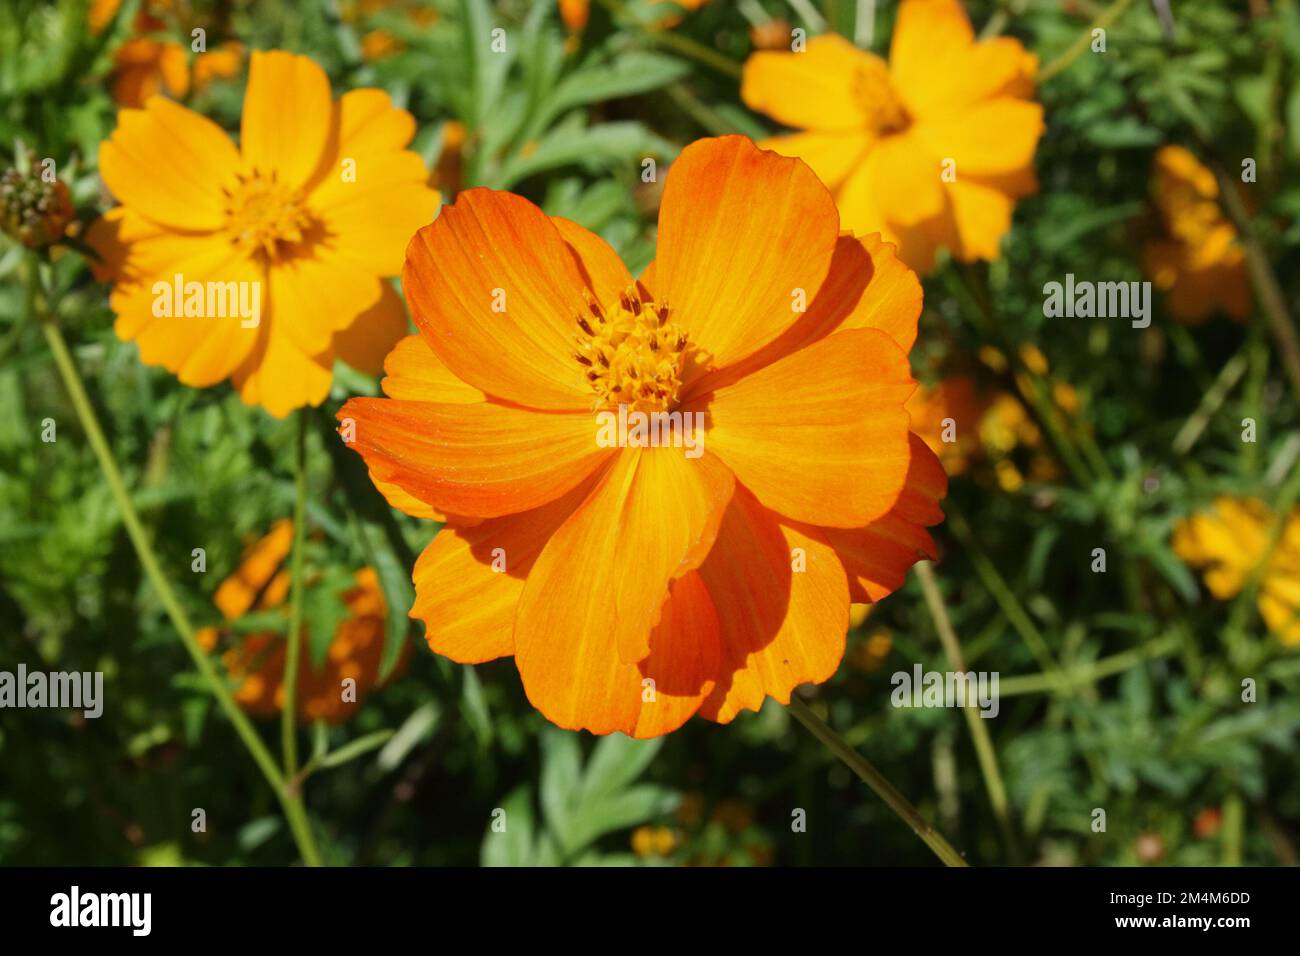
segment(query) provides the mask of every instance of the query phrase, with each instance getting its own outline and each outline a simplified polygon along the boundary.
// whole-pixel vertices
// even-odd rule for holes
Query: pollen
[[[869,63],[863,64],[855,81],[855,96],[866,117],[866,125],[870,131],[879,136],[900,132],[911,124],[911,119],[900,97],[893,87],[888,70],[884,63],[873,60]]]
[[[237,245],[251,252],[260,251],[267,259],[276,259],[286,246],[302,242],[306,230],[312,225],[312,219],[305,207],[301,190],[280,183],[274,171],[268,174],[255,170],[239,174],[239,184],[231,189],[222,189],[225,197],[226,232]]]
[[[647,297],[635,286],[621,293],[615,305],[606,308],[589,296],[586,309],[577,316],[576,358],[595,394],[595,408],[625,405],[631,409],[649,412],[671,410],[677,400],[689,339],[686,333],[672,321],[669,306]]]

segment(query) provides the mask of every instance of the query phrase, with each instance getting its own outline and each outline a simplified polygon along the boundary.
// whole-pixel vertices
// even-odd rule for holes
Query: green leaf
[[[319,768],[331,768],[340,766],[382,746],[395,736],[395,732],[391,729],[385,729],[362,736],[327,754],[318,761]]]
[[[339,627],[349,614],[349,610],[344,600],[344,595],[354,584],[354,577],[338,565],[331,565],[324,569],[319,579],[304,590],[302,601],[302,621],[306,636],[306,646],[313,669],[319,669],[324,663]]]
[[[613,734],[600,738],[589,760],[584,774],[581,799],[587,803],[626,787],[635,781],[649,765],[661,749],[663,742],[663,737],[642,741],[633,739],[620,734]]]
[[[462,711],[468,724],[474,732],[482,749],[486,749],[490,745],[493,738],[493,726],[480,680],[473,666],[465,666],[461,668],[463,675],[462,702]]]
[[[535,864],[534,844],[535,823],[533,813],[531,788],[523,784],[513,791],[505,800],[500,808],[494,808],[480,851],[480,862],[482,866],[528,866]],[[504,815],[497,813],[496,809],[504,810]]]

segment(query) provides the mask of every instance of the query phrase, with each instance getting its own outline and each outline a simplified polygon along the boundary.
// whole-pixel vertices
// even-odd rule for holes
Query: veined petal
[[[275,172],[280,183],[293,187],[305,185],[319,164],[330,134],[333,117],[329,81],[323,70],[309,58],[280,51],[253,51],[251,58],[241,122],[241,152],[246,165],[266,173]]]
[[[864,130],[848,131],[813,131],[769,138],[758,143],[759,148],[773,151],[781,155],[803,160],[832,192],[845,180],[852,170],[864,162],[874,138]]]
[[[411,495],[445,512],[480,517],[494,517],[526,511],[557,499],[595,471],[614,451],[598,446],[596,418],[589,412],[548,413],[490,402],[475,404],[453,404],[373,398],[353,398],[337,413],[340,421],[351,419],[355,422],[355,447],[379,481],[396,483]]]
[[[698,566],[709,550],[734,484],[731,474],[709,455],[692,461],[673,448],[627,448],[592,493],[553,536],[529,574],[515,619],[515,652],[528,698],[547,718],[561,726],[603,733],[619,730],[632,734],[642,707],[639,694],[628,694],[627,678],[615,678],[649,656],[647,674],[653,673],[654,626],[663,623],[675,633],[685,621],[660,620],[671,582]]]
[[[479,390],[463,382],[448,370],[420,335],[411,335],[401,339],[384,360],[383,366],[386,376],[380,383],[385,394],[390,398],[414,401],[460,404],[474,404],[486,401],[486,396]]]
[[[402,283],[416,324],[441,360],[461,379],[494,397],[535,408],[572,410],[591,407],[592,395],[574,355],[576,319],[584,305],[584,285],[572,249],[543,211],[519,196],[483,189],[463,191],[452,206],[444,207],[436,221],[418,232],[408,248]]]
[[[608,304],[617,301],[620,294],[633,285],[633,279],[618,254],[602,238],[578,224],[562,217],[549,217],[565,242],[570,246],[578,269],[587,287],[592,291],[599,302]]]
[[[100,144],[99,161],[101,176],[116,199],[151,220],[180,230],[209,231],[221,228],[225,221],[223,188],[233,186],[240,168],[239,153],[219,126],[202,116],[162,97],[152,97],[143,110],[126,109],[120,112],[117,126],[110,139]]]
[[[718,455],[766,506],[786,517],[813,524],[841,527],[861,527],[892,508],[903,487],[909,461],[907,399],[915,387],[905,355],[884,332],[874,329],[855,329],[831,335],[731,385],[687,402],[686,410],[705,410],[707,417],[706,450]]]
[[[688,460],[679,448],[624,448],[603,481],[553,538],[530,580],[529,620],[517,622],[516,632],[551,647],[553,655],[568,656],[567,643],[590,649],[605,641],[624,662],[635,663],[649,654],[649,635],[667,594],[669,581],[700,565],[711,547],[733,486],[732,474],[710,455]],[[580,576],[572,573],[576,564],[585,570]]]
[[[705,353],[704,363],[718,369],[742,360],[776,338],[799,318],[799,303],[811,301],[827,275],[838,232],[838,215],[831,195],[804,162],[757,149],[746,137],[729,136],[695,142],[684,150],[668,171],[660,214],[654,289],[658,301],[667,303],[676,323],[686,329],[694,346]]]
[[[431,650],[461,663],[478,663],[513,654],[515,612],[529,572],[547,542],[590,492],[590,483],[585,482],[557,500],[527,512],[484,521],[469,528],[445,526],[421,554],[412,573],[417,595],[409,616],[423,621]]]
[[[767,696],[788,704],[791,691],[799,684],[823,682],[833,675],[844,652],[850,601],[845,571],[834,551],[813,533],[780,523],[746,488],[738,485],[711,553],[699,572],[717,609],[721,628],[722,654],[716,686],[700,707],[700,715],[726,724],[742,709],[758,710]]]

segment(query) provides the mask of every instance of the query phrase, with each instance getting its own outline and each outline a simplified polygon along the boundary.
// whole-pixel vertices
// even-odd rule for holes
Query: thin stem
[[[1264,249],[1254,231],[1251,218],[1233,180],[1217,161],[1213,166],[1224,208],[1236,228],[1259,305],[1278,348],[1282,362],[1296,395],[1300,395],[1300,336],[1286,306],[1284,297]]]
[[[1133,0],[1116,0],[1094,20],[1079,38],[1059,56],[1048,64],[1039,72],[1037,79],[1038,84],[1045,83],[1066,69],[1091,47],[1093,30],[1100,28],[1104,29],[1110,26],[1131,4]]]
[[[286,639],[284,698],[281,716],[282,753],[285,777],[292,780],[297,777],[298,763],[296,726],[296,697],[302,637],[303,564],[305,540],[307,486],[306,453],[307,412],[300,408],[296,413],[297,423],[294,464],[295,482],[294,540],[291,567],[290,621]]]
[[[974,700],[967,700],[962,708],[977,756],[981,772],[994,814],[1003,832],[1004,840],[1012,857],[1019,856],[1014,830],[1011,823],[1007,793],[998,765],[995,749],[983,718],[980,714]],[[964,673],[967,669],[963,653],[932,571],[930,561],[921,561],[915,567],[928,610],[937,630],[949,664],[955,672]]]
[[[788,708],[793,716],[875,792],[926,844],[942,862],[951,867],[965,867],[969,865],[936,829],[928,823],[903,795],[893,787],[886,778],[797,697],[792,695]]]
[[[305,863],[314,867],[321,862],[300,799],[286,790],[284,780],[271,755],[245,714],[241,711],[211,659],[198,643],[192,624],[163,572],[155,551],[147,535],[104,435],[66,342],[52,315],[47,312],[39,313],[41,326],[60,375],[120,512],[125,527],[145,573],[156,591],[186,650],[223,711],[279,800]],[[37,284],[36,267],[33,261],[28,279],[34,289]]]

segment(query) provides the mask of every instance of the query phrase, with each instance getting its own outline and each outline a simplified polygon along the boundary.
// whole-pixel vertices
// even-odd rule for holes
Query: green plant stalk
[[[951,867],[965,867],[970,866],[938,831],[926,821],[912,805],[887,779],[796,696],[792,695],[788,707],[789,711],[808,731],[828,748],[877,794],[926,844],[942,862]]]
[[[1090,24],[1082,35],[1078,38],[1059,56],[1044,67],[1036,77],[1039,84],[1045,83],[1065,70],[1090,48],[1093,30],[1108,28],[1131,4],[1133,0],[1117,0],[1107,8]]]
[[[688,37],[679,34],[670,29],[662,29],[647,27],[643,24],[636,24],[645,38],[656,45],[670,49],[713,69],[721,74],[738,79],[742,73],[742,67],[738,63],[710,48]],[[617,0],[598,0],[616,18],[622,18],[626,12],[622,3]]]
[[[1150,659],[1169,656],[1177,652],[1182,641],[1178,635],[1169,635],[1111,656],[1099,659],[1088,665],[1058,673],[1041,673],[1001,678],[999,692],[1001,697],[1050,692],[1073,693],[1075,689],[1095,682],[1103,678],[1124,672]]]
[[[974,701],[968,701],[962,709],[976,752],[982,776],[994,814],[998,821],[1010,856],[1016,859],[1020,854],[1010,816],[1009,803],[1003,779],[1000,772],[995,749],[983,718],[979,714]],[[928,610],[937,630],[949,664],[954,671],[964,673],[967,669],[959,641],[953,628],[929,561],[920,561],[915,568]]]
[[[187,652],[279,801],[304,862],[317,867],[321,862],[300,796],[288,790],[273,758],[245,714],[241,711],[211,659],[198,643],[192,624],[168,582],[131,499],[64,338],[52,315],[40,314],[40,323],[57,368],[121,514],[124,525],[146,575],[155,589]],[[36,265],[31,261],[27,278],[33,291],[37,288]]]
[[[303,566],[304,560],[307,491],[306,452],[307,410],[299,409],[296,413],[297,423],[294,462],[295,484],[294,538],[290,572],[291,576],[290,617],[286,640],[284,687],[284,698],[281,715],[282,754],[285,777],[292,781],[298,774],[298,761],[296,723],[296,698],[302,639]]]

